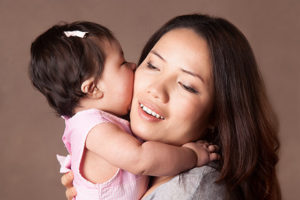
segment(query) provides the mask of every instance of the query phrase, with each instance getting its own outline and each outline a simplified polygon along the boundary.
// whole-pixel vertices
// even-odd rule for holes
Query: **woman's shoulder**
[[[212,194],[224,193],[225,191],[225,187],[222,183],[217,183],[220,174],[219,172],[214,166],[210,165],[204,165],[206,166],[198,167],[194,168],[178,175],[175,178],[178,183],[178,185],[182,185],[186,188],[184,190],[193,191],[193,193]]]
[[[209,199],[216,199],[218,200],[225,199],[226,191],[224,184],[216,183],[219,176],[219,172],[212,166],[205,165],[205,166],[194,168],[178,175],[173,178],[169,181],[165,183],[160,186],[150,194],[143,200],[149,200],[162,199],[160,200],[169,199],[178,199],[182,200],[189,199],[196,199],[200,200]]]
[[[180,176],[180,178],[189,179],[198,179],[202,180],[203,178],[212,177],[218,177],[219,173],[216,168],[215,165],[205,165],[201,167],[196,167],[180,174],[177,176]]]

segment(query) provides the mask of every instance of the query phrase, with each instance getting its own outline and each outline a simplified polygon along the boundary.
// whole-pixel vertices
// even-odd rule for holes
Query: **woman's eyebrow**
[[[195,73],[182,68],[181,67],[181,71],[185,73],[198,78],[204,83],[205,83],[204,79],[198,74]]]
[[[151,53],[155,55],[161,59],[162,61],[166,62],[166,61],[159,53],[154,50],[151,50]]]
[[[181,71],[185,73],[198,78],[204,83],[205,83],[204,79],[198,74],[195,73],[185,69],[181,68]],[[162,61],[166,62],[166,61],[159,53],[154,50],[151,50],[150,54],[151,53],[155,55],[161,59]]]

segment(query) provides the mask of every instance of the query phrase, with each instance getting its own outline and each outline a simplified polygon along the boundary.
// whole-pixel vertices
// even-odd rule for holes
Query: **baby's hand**
[[[216,145],[214,145],[207,143],[208,142],[201,140],[196,141],[198,142],[192,142],[184,144],[183,146],[192,150],[196,153],[197,157],[197,166],[199,167],[204,165],[211,161],[216,160],[218,160],[220,157],[221,156],[217,153],[216,153],[219,149],[220,148]]]

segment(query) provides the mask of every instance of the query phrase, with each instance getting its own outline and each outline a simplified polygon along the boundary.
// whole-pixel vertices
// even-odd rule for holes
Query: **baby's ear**
[[[81,91],[86,94],[87,94],[88,97],[93,98],[101,98],[103,97],[103,93],[99,88],[98,90],[96,83],[95,85],[95,80],[94,78],[90,78],[86,80],[82,83],[81,87]]]

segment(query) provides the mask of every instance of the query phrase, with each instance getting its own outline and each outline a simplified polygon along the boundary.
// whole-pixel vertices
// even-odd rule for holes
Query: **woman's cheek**
[[[195,96],[189,96],[191,97],[181,98],[181,100],[174,104],[174,106],[178,105],[182,105],[175,108],[177,108],[176,113],[177,113],[176,118],[184,125],[184,129],[182,129],[182,137],[188,142],[192,140],[196,140],[201,138],[203,134],[202,134],[205,129],[206,129],[208,121],[210,107],[207,103],[202,101],[199,97]]]
[[[151,76],[147,75],[142,71],[137,71],[135,75],[134,89],[134,93],[139,94],[145,92],[146,92],[148,86],[151,82]]]

